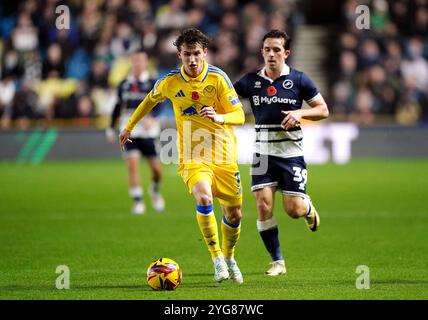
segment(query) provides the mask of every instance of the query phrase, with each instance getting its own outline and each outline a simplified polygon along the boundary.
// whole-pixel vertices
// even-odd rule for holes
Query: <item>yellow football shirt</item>
[[[193,164],[201,162],[208,164],[220,165],[227,164],[236,164],[237,158],[237,151],[236,140],[232,125],[239,125],[244,123],[245,118],[241,103],[229,78],[222,70],[209,64],[204,61],[203,71],[198,77],[192,78],[185,73],[184,67],[170,71],[167,75],[157,81],[153,89],[140,104],[128,122],[126,129],[131,131],[140,120],[158,103],[167,98],[172,101],[177,128],[177,146],[179,154],[179,165],[178,172],[181,173],[185,164]],[[212,106],[218,114],[223,115],[224,124],[217,123],[207,118],[200,117],[199,113],[204,106]]]

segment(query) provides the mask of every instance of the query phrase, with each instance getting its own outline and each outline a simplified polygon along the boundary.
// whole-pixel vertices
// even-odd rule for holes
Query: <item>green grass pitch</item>
[[[161,215],[150,209],[142,216],[131,216],[124,163],[119,161],[50,162],[37,166],[0,163],[0,299],[278,299],[428,299],[428,211],[427,207],[428,185],[428,160],[403,160],[359,160],[346,165],[309,165],[308,191],[321,215],[321,229],[314,234],[308,231],[303,220],[293,220],[283,213],[278,195],[275,212],[280,228],[280,237],[287,265],[287,276],[271,278],[262,275],[268,266],[269,258],[257,233],[255,203],[249,187],[249,167],[241,166],[241,175],[244,188],[244,202],[241,238],[236,251],[236,257],[244,276],[244,284],[240,286],[230,282],[216,283],[213,279],[212,263],[196,223],[194,201],[175,172],[176,166],[164,167],[163,191],[167,202],[167,211]],[[179,288],[172,292],[156,292],[147,286],[145,280],[146,269],[151,260],[157,257],[168,257],[177,261],[183,269],[183,280]],[[70,267],[70,290],[56,290],[56,268],[59,264]],[[356,290],[356,267],[364,264],[370,269],[370,289]],[[149,175],[146,169],[141,175],[146,182]],[[220,222],[219,206],[216,201],[216,214]]]

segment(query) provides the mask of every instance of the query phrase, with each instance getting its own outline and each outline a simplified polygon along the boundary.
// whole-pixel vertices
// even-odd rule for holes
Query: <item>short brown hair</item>
[[[173,44],[176,46],[178,51],[180,51],[183,44],[190,45],[197,44],[197,43],[201,45],[203,49],[208,48],[210,41],[208,37],[202,32],[199,30],[195,28],[189,28],[182,31],[181,32],[179,36]]]

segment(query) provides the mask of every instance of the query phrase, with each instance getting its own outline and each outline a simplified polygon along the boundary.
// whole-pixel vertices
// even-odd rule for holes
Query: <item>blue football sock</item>
[[[270,254],[272,258],[273,261],[282,260],[284,260],[281,250],[281,249],[278,237],[278,229],[279,228],[275,227],[270,229],[262,231],[258,231],[262,239],[267,250]]]

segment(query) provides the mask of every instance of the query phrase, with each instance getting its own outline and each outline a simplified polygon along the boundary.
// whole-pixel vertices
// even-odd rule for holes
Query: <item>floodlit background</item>
[[[322,163],[332,160],[341,163],[350,161],[353,144],[355,156],[386,155],[427,156],[428,150],[413,141],[427,132],[420,129],[428,120],[428,44],[427,40],[428,20],[427,0],[402,1],[285,1],[241,1],[229,0],[217,1],[195,0],[147,1],[143,0],[45,1],[4,1],[0,6],[0,112],[1,142],[5,145],[0,152],[1,159],[38,162],[46,158],[52,159],[90,156],[94,153],[102,158],[118,156],[118,151],[96,142],[101,132],[109,123],[109,116],[117,100],[117,86],[126,77],[130,67],[127,56],[134,51],[144,49],[150,55],[150,74],[156,79],[178,65],[176,50],[172,43],[181,28],[197,26],[213,39],[208,61],[224,70],[234,82],[244,73],[256,70],[261,62],[260,48],[262,36],[271,28],[286,30],[292,37],[292,52],[288,64],[305,72],[312,78],[328,103],[331,113],[328,122],[336,134],[326,127],[310,129],[305,147],[309,162]],[[39,154],[36,158],[32,152],[22,153],[28,137],[16,136],[15,132],[31,134],[32,130],[41,131],[41,138],[46,144],[34,142]],[[161,110],[163,127],[174,127],[172,108],[167,101]],[[240,156],[243,163],[250,157],[249,148],[241,148]],[[84,141],[75,137],[77,128],[88,132]],[[248,122],[253,121],[248,103],[244,101]],[[418,129],[411,132],[412,139],[403,134],[409,127]],[[245,136],[251,135],[251,125],[248,130],[237,128]],[[385,130],[391,130],[391,136],[384,136]],[[338,122],[350,125],[335,126]],[[80,147],[73,144],[78,139]],[[14,138],[11,142],[10,129]]]
[[[129,0],[7,1],[0,4],[0,299],[91,299],[95,298],[164,299],[428,299],[428,248],[426,235],[428,212],[425,202],[428,185],[428,0],[378,0],[343,1],[285,0],[243,1],[176,0],[164,1]],[[208,62],[224,70],[233,81],[261,66],[260,46],[263,35],[272,28],[284,30],[293,38],[288,64],[310,76],[326,100],[331,114],[327,120],[304,124],[306,158],[309,165],[308,191],[323,218],[320,233],[308,234],[302,221],[294,221],[283,215],[279,201],[275,209],[289,274],[279,279],[267,279],[262,275],[269,261],[255,227],[256,210],[249,186],[248,162],[251,156],[252,126],[253,120],[248,102],[243,100],[248,124],[236,129],[244,190],[244,227],[236,255],[247,281],[238,289],[229,283],[218,285],[212,281],[212,267],[194,218],[194,201],[175,172],[176,164],[165,165],[163,187],[168,209],[162,216],[150,210],[141,218],[130,215],[126,172],[118,146],[106,143],[104,131],[110,122],[110,114],[117,100],[117,86],[129,73],[128,54],[143,49],[149,54],[151,75],[156,79],[179,65],[173,43],[181,29],[192,26],[199,28],[212,39]],[[183,269],[183,284],[176,292],[154,294],[145,284],[145,266],[158,255],[178,260]],[[56,271],[58,265],[68,265],[71,271],[71,290],[56,290]],[[356,267],[366,264],[370,270],[370,290],[356,288]],[[164,129],[175,127],[171,105],[167,102],[162,105],[161,121]],[[146,164],[142,163],[144,188],[150,178]]]

